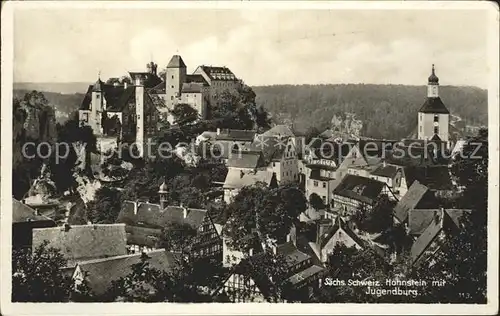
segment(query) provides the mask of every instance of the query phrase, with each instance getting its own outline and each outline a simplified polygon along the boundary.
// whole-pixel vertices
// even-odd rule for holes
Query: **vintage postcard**
[[[4,315],[103,314],[143,315],[184,314],[497,314],[498,305],[498,225],[499,9],[495,2],[390,2],[264,2],[42,1],[2,3],[1,222],[1,310]]]

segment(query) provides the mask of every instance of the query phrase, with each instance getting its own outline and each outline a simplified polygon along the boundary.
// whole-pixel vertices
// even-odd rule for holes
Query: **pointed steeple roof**
[[[183,58],[179,55],[173,55],[170,61],[167,66],[167,68],[186,68],[186,65],[182,59]]]
[[[97,81],[96,82],[93,86],[93,91],[96,92],[101,92],[104,85],[104,83],[105,82],[101,81],[100,76],[100,72],[99,72]]]

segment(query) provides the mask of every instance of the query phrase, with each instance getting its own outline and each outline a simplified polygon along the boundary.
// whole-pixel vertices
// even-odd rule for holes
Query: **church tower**
[[[425,102],[418,112],[418,139],[427,140],[440,140],[447,143],[449,142],[449,120],[450,112],[443,103],[439,96],[439,79],[435,73],[435,68],[433,63],[431,74],[428,79],[427,98]]]
[[[140,157],[144,157],[144,97],[144,78],[138,75],[135,79],[135,99],[136,121],[136,141],[135,141]]]
[[[186,66],[180,55],[174,55],[171,59],[167,66],[166,71],[166,90],[165,88],[166,94],[166,105],[169,110],[172,110],[178,99],[180,97],[182,86],[186,79]]]

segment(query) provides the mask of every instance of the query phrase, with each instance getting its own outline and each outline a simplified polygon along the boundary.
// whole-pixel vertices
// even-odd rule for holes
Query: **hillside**
[[[257,95],[257,104],[262,105],[273,114],[274,120],[278,123],[293,123],[295,128],[300,131],[306,131],[309,127],[326,128],[334,115],[344,116],[348,112],[355,114],[357,118],[363,122],[362,135],[380,138],[400,138],[405,137],[416,127],[417,112],[424,102],[426,97],[426,86],[383,85],[361,84],[349,84],[345,85],[288,85],[260,86],[252,87]],[[452,114],[459,116],[469,125],[487,125],[487,91],[473,87],[440,86],[440,93],[441,98]]]

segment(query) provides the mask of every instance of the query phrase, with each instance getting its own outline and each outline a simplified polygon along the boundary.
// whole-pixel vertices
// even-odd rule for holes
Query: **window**
[[[420,124],[419,129],[421,133],[422,131],[422,126]]]
[[[174,87],[174,85],[171,85],[172,90]]]
[[[323,203],[327,204],[326,203],[326,196],[322,196]]]
[[[316,188],[318,185],[318,181],[314,181],[313,183]]]
[[[100,99],[100,95],[98,94],[96,94],[96,99]]]
[[[174,79],[174,75],[172,75],[171,78]]]
[[[434,122],[439,122],[439,115],[435,114],[434,117]]]
[[[323,186],[323,188],[326,188],[326,182],[322,182]]]
[[[434,128],[434,134],[438,134],[439,132],[439,128],[440,127],[436,126]]]
[[[175,97],[171,96],[171,100],[173,100],[173,98]]]

